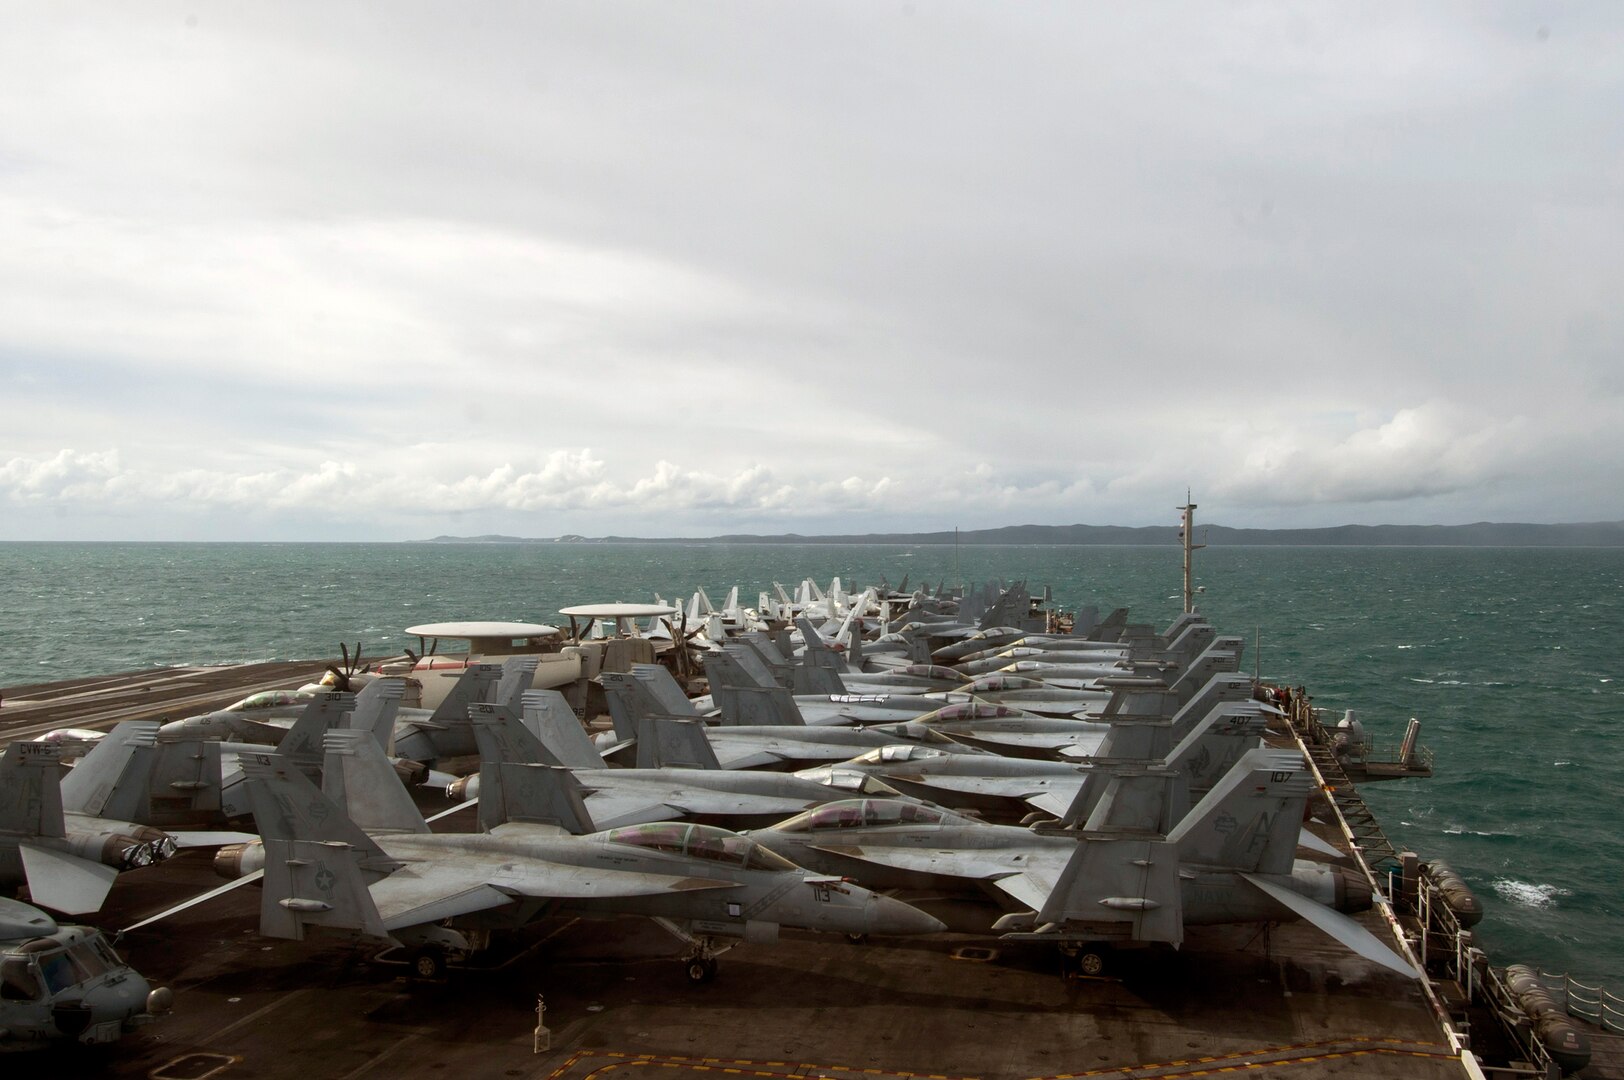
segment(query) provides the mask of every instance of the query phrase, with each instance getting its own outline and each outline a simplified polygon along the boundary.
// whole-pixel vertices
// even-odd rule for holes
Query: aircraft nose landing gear
[[[729,940],[720,940],[707,934],[694,934],[690,928],[665,918],[656,918],[655,922],[687,944],[688,949],[681,959],[682,968],[690,982],[697,984],[709,982],[716,976],[718,969],[717,958],[737,943]]]
[[[415,949],[410,955],[409,962],[413,977],[422,981],[437,981],[444,978],[447,964],[446,952],[438,945],[428,944]]]
[[[1107,972],[1109,953],[1106,945],[1098,943],[1085,943],[1078,945],[1061,947],[1063,975],[1069,977],[1099,978]]]

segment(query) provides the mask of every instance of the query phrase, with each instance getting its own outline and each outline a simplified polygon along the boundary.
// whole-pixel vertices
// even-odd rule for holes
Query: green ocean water
[[[1396,739],[1413,715],[1438,759],[1435,779],[1367,785],[1364,792],[1396,844],[1448,860],[1472,883],[1488,912],[1477,934],[1496,964],[1524,961],[1624,990],[1624,737],[1615,731],[1624,707],[1624,551],[1613,549],[1349,548],[1212,547],[1198,553],[1199,605],[1222,631],[1249,639],[1245,668],[1307,689],[1322,708],[1356,709],[1372,737]],[[847,545],[7,544],[0,544],[0,687],[156,666],[335,656],[341,639],[376,657],[416,645],[401,629],[419,622],[477,618],[558,622],[557,609],[573,604],[683,596],[702,585],[718,604],[734,584],[748,604],[775,580],[791,587],[803,577],[854,583],[1013,580],[1051,586],[1062,605],[1131,606],[1135,620],[1164,625],[1178,613],[1178,552],[1162,548]]]

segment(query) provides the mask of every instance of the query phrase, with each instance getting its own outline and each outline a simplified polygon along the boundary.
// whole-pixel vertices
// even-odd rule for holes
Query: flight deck
[[[555,917],[533,924],[435,982],[409,979],[404,961],[336,937],[283,942],[258,935],[258,886],[250,884],[123,936],[117,947],[150,981],[175,991],[174,1013],[111,1047],[28,1051],[42,1076],[94,1068],[106,1075],[163,1078],[501,1076],[582,1079],[648,1071],[767,1077],[1182,1077],[1265,1070],[1295,1076],[1456,1077],[1470,1074],[1449,1045],[1421,985],[1368,963],[1301,925],[1192,927],[1182,950],[1123,954],[1110,977],[1067,976],[1054,948],[962,933],[855,943],[838,936],[786,931],[775,945],[745,944],[723,955],[715,980],[695,985],[684,974],[679,943],[648,920]],[[106,728],[118,720],[188,715],[265,688],[291,686],[318,675],[323,662],[170,670],[6,690],[0,728],[9,740],[64,726]],[[220,884],[206,853],[192,852],[121,875],[95,924],[115,931]],[[1378,935],[1387,930],[1373,912],[1360,917]],[[455,815],[437,828],[473,828]],[[425,810],[445,806],[420,791]]]

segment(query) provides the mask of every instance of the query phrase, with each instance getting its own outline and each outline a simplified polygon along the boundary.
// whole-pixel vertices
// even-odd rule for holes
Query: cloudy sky
[[[409,539],[447,533],[682,535],[973,528],[1018,523],[1170,524],[1188,486],[1207,521],[1242,526],[1624,519],[1624,8],[1612,2],[1483,4],[663,3],[30,5],[9,8],[0,47],[0,539]]]

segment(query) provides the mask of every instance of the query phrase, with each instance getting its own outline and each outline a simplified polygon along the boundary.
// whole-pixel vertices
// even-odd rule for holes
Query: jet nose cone
[[[871,912],[871,933],[898,936],[938,933],[946,930],[946,924],[930,915],[904,902],[882,895],[876,895]]]

